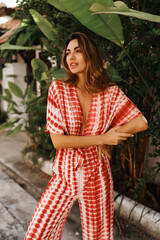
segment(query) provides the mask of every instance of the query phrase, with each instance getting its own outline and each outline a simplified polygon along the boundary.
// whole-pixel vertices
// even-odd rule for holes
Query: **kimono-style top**
[[[111,128],[125,124],[130,120],[142,114],[129,98],[115,85],[110,87],[105,91],[93,94],[83,135],[85,136],[90,135],[99,135],[103,134]],[[83,114],[82,109],[76,88],[75,86],[67,84],[63,82],[54,80],[51,84],[48,92],[47,109],[47,124],[44,132],[72,136],[72,135],[79,136],[81,135],[81,130],[83,123]],[[108,156],[101,152],[99,158],[98,146],[90,146],[92,147],[76,148],[69,148],[57,149],[53,167],[54,172],[65,181],[68,189],[68,194],[75,195],[78,191],[78,185],[77,181],[79,172],[83,167],[83,182],[84,188],[92,175],[100,164],[107,164],[110,169]]]

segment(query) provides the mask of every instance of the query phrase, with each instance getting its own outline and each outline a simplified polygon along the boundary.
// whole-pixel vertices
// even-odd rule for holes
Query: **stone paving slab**
[[[25,231],[21,224],[14,218],[4,206],[0,203],[0,240],[21,240],[23,239],[25,235]]]
[[[0,181],[0,190],[1,188],[0,195],[0,201],[1,203],[9,212],[23,227],[26,230],[28,226],[28,222],[30,221],[32,215],[37,204],[37,201],[22,188],[14,181],[7,176],[4,172],[0,171],[1,180]]]
[[[1,188],[0,195],[0,240],[20,240],[24,239],[25,233],[35,208],[38,202],[14,181],[10,178],[7,174],[0,170],[0,190]],[[71,218],[70,217],[66,224],[63,235],[62,240],[81,240],[81,233],[80,235],[81,228],[79,222],[78,222]],[[73,208],[74,213],[74,217],[77,211],[77,207]],[[6,170],[4,166],[2,166],[2,170]]]
[[[3,159],[4,155],[6,160],[7,158],[9,162],[9,159],[12,163],[14,157],[18,157],[21,156],[21,152],[24,148],[27,143],[27,137],[25,133],[23,132],[22,132],[15,137],[11,136],[12,135],[8,136],[5,135],[5,131],[0,131],[0,157],[2,157]]]
[[[27,183],[27,186],[30,186],[30,190],[32,189],[33,192],[37,193],[37,200],[39,195],[41,196],[42,193],[45,189],[47,185],[50,178],[51,177],[47,175],[41,171],[39,171],[41,170],[28,162],[24,162],[24,160],[22,156],[20,157],[13,157],[11,162],[7,157],[6,159],[0,157],[0,163],[7,167],[5,171],[9,176],[14,178],[15,175],[16,177],[15,181],[18,181],[18,177],[19,179],[19,184],[23,184],[21,185],[25,188],[23,185]],[[20,183],[20,179],[21,181],[21,183]]]
[[[24,239],[25,233],[28,226],[28,222],[30,221],[32,214],[37,204],[37,201],[31,196],[5,173],[1,170],[0,171],[0,240],[20,240]],[[6,168],[2,167],[3,171]]]

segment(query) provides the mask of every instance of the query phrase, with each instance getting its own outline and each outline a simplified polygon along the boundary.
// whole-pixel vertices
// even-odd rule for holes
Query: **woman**
[[[147,129],[147,121],[137,108],[116,85],[112,83],[104,68],[103,61],[95,43],[85,35],[77,32],[70,35],[66,43],[62,60],[63,65],[66,71],[66,76],[60,80],[54,80],[50,86],[48,95],[46,132],[50,133],[53,144],[56,149],[56,155],[53,166],[54,173],[45,191],[42,196],[33,216],[26,235],[25,240],[34,239],[51,239],[57,240],[61,239],[66,220],[71,207],[77,198],[79,202],[82,226],[83,240],[109,240],[113,239],[113,183],[108,154],[103,153],[104,145],[117,145],[122,141],[133,136],[134,133]]]

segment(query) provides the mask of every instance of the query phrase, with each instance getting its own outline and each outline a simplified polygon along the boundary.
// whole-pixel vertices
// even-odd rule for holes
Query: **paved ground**
[[[23,240],[28,225],[30,220],[38,201],[48,182],[51,177],[41,171],[36,167],[25,161],[21,153],[26,143],[26,135],[22,132],[15,137],[11,136],[6,137],[3,131],[0,131],[0,240]],[[155,238],[147,235],[134,226],[123,220],[119,217],[115,217],[114,232],[114,240],[127,240],[129,239],[134,240],[155,240]],[[79,210],[77,201],[73,206],[69,215],[64,232],[62,240],[78,240],[82,239],[80,220]]]

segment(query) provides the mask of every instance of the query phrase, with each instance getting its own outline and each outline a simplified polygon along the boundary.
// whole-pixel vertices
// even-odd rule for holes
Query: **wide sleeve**
[[[60,105],[58,97],[59,96],[58,91],[58,86],[56,82],[54,81],[53,81],[49,88],[47,102],[47,121],[45,129],[45,132],[49,134],[50,133],[60,134],[64,134],[63,121],[62,115],[61,112]]]
[[[111,106],[110,106],[112,118],[111,123],[111,127],[119,126],[123,125],[136,117],[137,117],[142,114],[141,112],[135,105],[124,93],[121,89],[116,86],[115,85],[112,89],[111,94]]]

